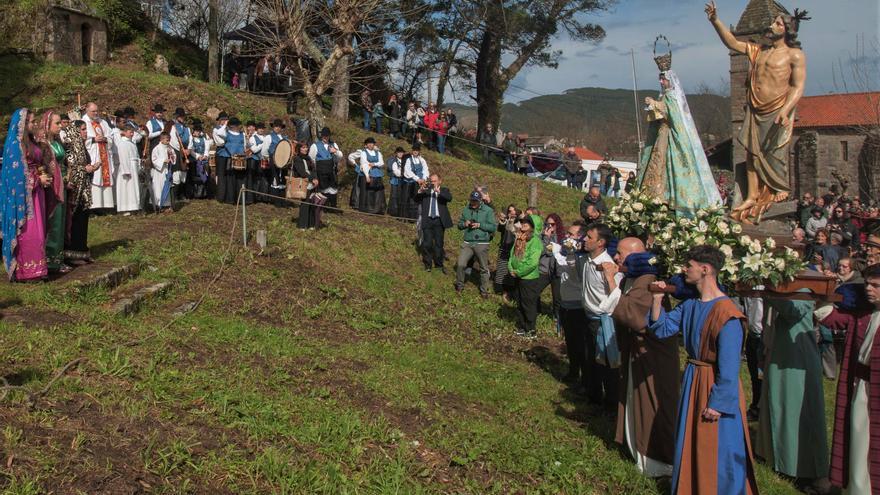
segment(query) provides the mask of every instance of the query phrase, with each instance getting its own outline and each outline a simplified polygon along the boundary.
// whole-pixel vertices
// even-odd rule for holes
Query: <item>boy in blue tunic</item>
[[[724,264],[725,256],[720,250],[709,246],[696,246],[688,252],[684,269],[685,282],[695,285],[700,298],[685,300],[668,313],[662,309],[663,292],[654,293],[649,329],[659,338],[671,338],[682,332],[688,357],[682,378],[682,390],[678,410],[672,488],[672,493],[691,494],[757,494],[757,488],[745,414],[745,406],[739,372],[746,318],[718,286],[717,275]],[[657,288],[665,289],[666,283],[657,282]]]

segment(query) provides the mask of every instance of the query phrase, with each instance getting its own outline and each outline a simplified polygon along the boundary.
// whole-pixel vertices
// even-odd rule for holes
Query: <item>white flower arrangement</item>
[[[762,241],[743,234],[742,226],[727,219],[725,210],[720,206],[696,210],[692,217],[678,217],[670,207],[657,198],[638,190],[633,190],[618,201],[611,209],[606,217],[608,224],[618,237],[633,236],[653,239],[653,249],[658,252],[658,263],[667,269],[666,275],[673,275],[684,263],[685,253],[696,245],[706,244],[719,248],[727,259],[720,275],[722,283],[741,282],[752,285],[770,284],[775,285],[792,280],[805,266],[798,253],[790,248],[778,249],[775,241],[771,237]]]

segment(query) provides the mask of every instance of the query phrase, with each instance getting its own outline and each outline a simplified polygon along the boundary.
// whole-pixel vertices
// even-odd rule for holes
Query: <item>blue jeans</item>
[[[369,110],[364,110],[363,113],[363,126],[364,130],[371,130],[371,122],[372,114]]]
[[[437,151],[442,154],[445,153],[445,149],[446,137],[447,136],[438,134],[436,135],[437,141]]]
[[[506,154],[504,160],[505,158],[505,163],[507,171],[511,172],[515,172],[516,170],[515,166],[514,165],[514,161],[512,155],[508,154]]]
[[[383,118],[381,116],[373,118],[375,122],[376,128],[376,132],[380,134],[382,133],[382,124]]]

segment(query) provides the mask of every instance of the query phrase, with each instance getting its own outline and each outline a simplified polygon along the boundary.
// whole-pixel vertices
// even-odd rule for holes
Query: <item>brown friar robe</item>
[[[676,417],[679,399],[680,379],[680,364],[678,338],[659,339],[647,330],[648,318],[653,298],[648,288],[657,278],[653,275],[643,275],[623,285],[624,292],[613,314],[621,355],[621,377],[615,442],[626,445],[625,426],[626,388],[631,359],[635,424],[636,428],[636,447],[640,453],[652,459],[672,465],[674,460]]]

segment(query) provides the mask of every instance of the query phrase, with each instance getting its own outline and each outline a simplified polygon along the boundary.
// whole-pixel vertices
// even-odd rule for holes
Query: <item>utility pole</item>
[[[639,109],[639,105],[637,89],[636,69],[635,66],[634,49],[631,48],[632,71],[634,99],[636,120],[638,147],[638,155],[640,158],[643,150],[643,144],[641,136],[640,124],[641,116]]]

